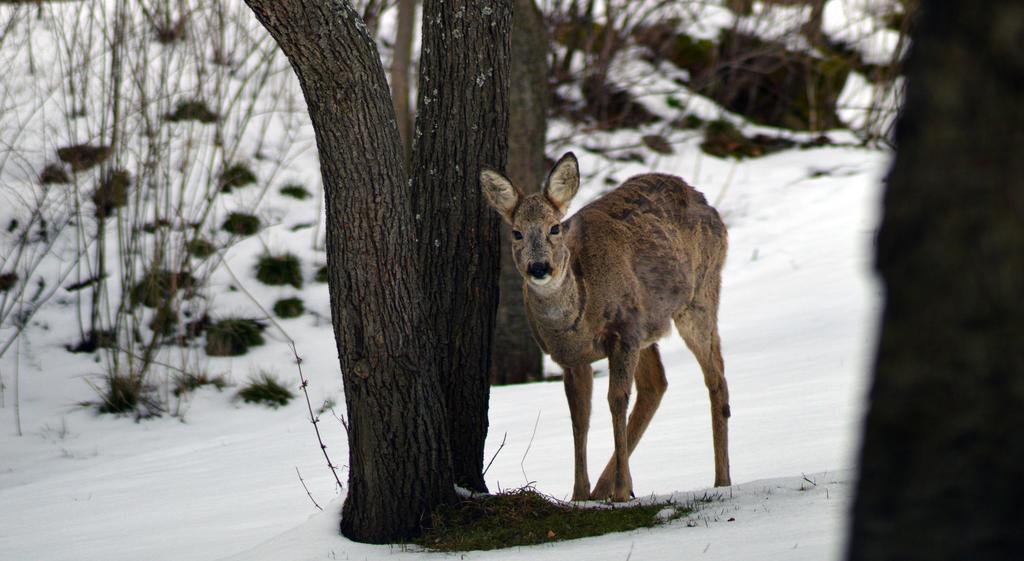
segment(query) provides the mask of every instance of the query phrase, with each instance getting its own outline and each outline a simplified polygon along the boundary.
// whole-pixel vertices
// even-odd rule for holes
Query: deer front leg
[[[610,496],[614,502],[626,502],[632,497],[632,481],[629,466],[629,448],[627,428],[627,416],[632,380],[638,361],[638,351],[620,347],[609,354],[610,377],[609,382],[608,399],[613,425],[615,473],[611,483]],[[608,489],[596,488],[591,498],[602,499],[609,497]]]
[[[575,455],[574,454],[575,478],[572,500],[577,501],[589,499],[590,485],[587,466],[587,441],[591,408],[593,377],[591,365],[586,365],[578,367],[564,369],[564,387],[569,406],[573,432]]]

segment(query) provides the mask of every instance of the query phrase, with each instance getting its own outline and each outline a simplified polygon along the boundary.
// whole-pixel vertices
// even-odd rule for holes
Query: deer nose
[[[532,262],[527,269],[527,273],[531,276],[538,279],[544,278],[551,273],[551,267],[549,263],[545,262]]]

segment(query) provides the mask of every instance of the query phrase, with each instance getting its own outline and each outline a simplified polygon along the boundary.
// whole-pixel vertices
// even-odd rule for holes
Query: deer
[[[721,217],[701,193],[674,175],[651,173],[634,176],[563,220],[580,184],[579,164],[573,152],[567,152],[551,169],[540,191],[526,196],[505,175],[484,167],[479,175],[485,201],[511,226],[513,262],[524,280],[523,293],[528,322],[539,346],[562,368],[574,439],[574,474],[573,501],[596,500],[627,501],[634,496],[629,461],[667,390],[667,380],[656,342],[668,334],[672,322],[699,364],[710,399],[716,487],[731,485],[728,450],[728,420],[731,414],[717,322],[721,276],[727,250],[727,232]],[[612,417],[614,452],[592,491],[587,468],[587,442],[591,410],[594,362],[607,358],[609,367],[608,402]],[[637,396],[627,422],[626,415],[634,382]]]

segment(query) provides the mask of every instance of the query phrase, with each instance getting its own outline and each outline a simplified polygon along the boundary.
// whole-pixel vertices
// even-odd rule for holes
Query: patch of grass
[[[261,403],[270,407],[275,408],[286,405],[294,396],[292,392],[278,381],[274,375],[264,371],[253,378],[237,393],[239,397],[248,403]]]
[[[222,229],[232,234],[248,236],[258,232],[261,224],[259,218],[251,214],[239,212],[231,212],[223,224]]]
[[[157,307],[150,321],[149,326],[155,333],[166,336],[174,334],[179,323],[179,319],[177,311],[172,307],[170,301],[166,301]]]
[[[12,272],[0,274],[0,293],[7,292],[16,286],[19,277],[16,273]]]
[[[206,332],[207,341],[205,349],[208,356],[235,356],[244,355],[250,347],[262,345],[265,341],[261,333],[265,327],[255,320],[242,318],[226,318],[217,321],[207,327]]]
[[[162,270],[147,272],[132,288],[130,294],[131,303],[133,307],[140,304],[146,307],[155,308],[172,299],[177,290],[191,290],[196,284],[195,278],[189,272],[174,272]]]
[[[715,120],[706,124],[704,132],[704,140],[699,147],[706,153],[721,158],[731,157],[739,159],[763,156],[772,153],[793,147],[796,143],[788,139],[757,134],[752,137],[745,136],[735,125],[725,120]]]
[[[281,255],[266,254],[260,257],[256,265],[256,276],[259,281],[268,285],[290,285],[301,289],[303,282],[300,259],[292,253],[286,253]]]
[[[72,170],[76,172],[84,170],[94,166],[108,159],[112,153],[110,146],[96,146],[85,144],[78,144],[57,149],[58,158],[71,166]]]
[[[289,184],[284,186],[280,189],[280,193],[285,196],[297,199],[298,200],[306,200],[312,196],[310,192],[303,186],[298,184]]]
[[[328,283],[328,272],[327,265],[323,265],[318,268],[315,273],[314,277],[314,281],[320,283]]]
[[[135,374],[112,374],[104,377],[105,387],[96,389],[100,392],[101,402],[98,408],[101,413],[123,414],[135,412],[141,417],[157,416],[161,410],[155,390],[151,385],[146,383],[143,377]]]
[[[174,111],[166,117],[168,121],[175,122],[180,122],[190,120],[198,121],[205,124],[213,123],[220,119],[218,115],[210,109],[204,101],[197,99],[179,101],[176,105]]]
[[[236,163],[222,171],[220,178],[220,190],[223,192],[230,192],[233,188],[242,187],[256,182],[257,178],[255,174],[247,165],[240,163]]]
[[[70,353],[91,353],[100,348],[117,348],[117,338],[114,330],[98,330],[87,333],[83,339],[77,343],[64,346]]]
[[[131,174],[126,170],[120,169],[106,175],[92,195],[92,200],[95,205],[95,212],[97,217],[109,217],[116,208],[124,206],[128,203],[129,190],[132,182]]]
[[[292,318],[300,316],[305,310],[303,302],[300,298],[291,298],[280,299],[273,305],[273,310],[276,315],[282,318]]]
[[[204,259],[212,255],[216,251],[216,247],[206,239],[200,238],[195,239],[191,240],[186,244],[186,248],[189,254],[200,259]]]
[[[557,502],[528,487],[499,494],[464,500],[453,506],[445,506],[433,514],[429,526],[415,543],[432,550],[449,551],[487,550],[553,542],[651,527],[687,514],[687,510],[669,503],[628,506],[589,508]],[[667,509],[675,510],[668,516],[658,514]]]
[[[177,398],[205,386],[214,386],[219,392],[229,385],[224,376],[210,376],[205,373],[195,374],[191,373],[175,375],[173,393]]]
[[[57,184],[65,184],[70,183],[70,178],[62,165],[54,163],[50,163],[45,166],[41,172],[39,178],[40,184],[44,185]]]

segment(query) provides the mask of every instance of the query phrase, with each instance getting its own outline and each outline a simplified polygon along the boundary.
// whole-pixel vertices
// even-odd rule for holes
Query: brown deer
[[[480,175],[485,198],[513,228],[512,250],[516,267],[524,279],[524,299],[536,342],[564,369],[564,384],[571,416],[575,448],[575,481],[572,500],[605,499],[622,502],[633,496],[629,460],[665,393],[668,385],[655,341],[669,333],[671,320],[700,365],[710,394],[716,486],[730,486],[727,429],[730,408],[717,324],[721,272],[728,247],[725,224],[701,194],[675,175],[647,174],[632,177],[617,188],[590,203],[565,222],[561,222],[580,185],[576,156],[568,152],[555,164],[540,193],[526,196],[501,173],[484,169]],[[592,492],[587,470],[587,441],[592,393],[592,362],[608,357],[610,370],[608,400],[613,422],[614,452]],[[637,399],[627,423],[626,416],[633,381],[637,386]]]

